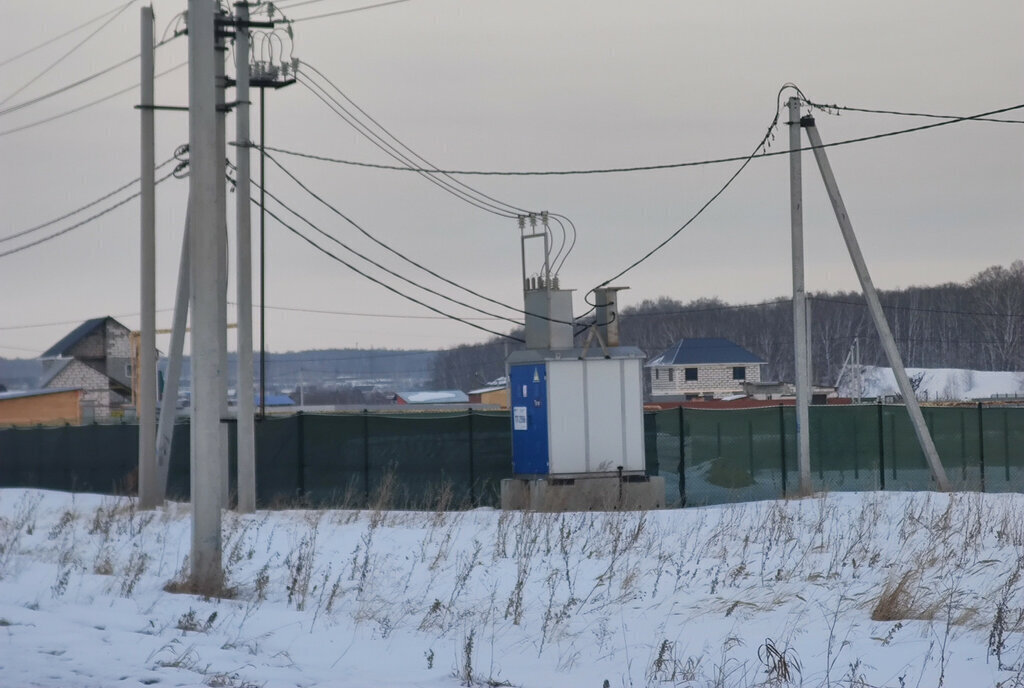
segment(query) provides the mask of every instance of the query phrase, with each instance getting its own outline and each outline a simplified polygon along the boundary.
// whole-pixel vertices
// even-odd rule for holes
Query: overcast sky
[[[411,0],[391,6],[294,24],[294,55],[318,69],[402,141],[444,169],[553,170],[659,164],[749,154],[766,132],[781,84],[794,81],[811,100],[856,107],[960,115],[1024,104],[1024,4],[1018,0],[825,3],[800,0],[767,2],[614,2],[610,0]],[[876,285],[882,288],[965,280],[983,268],[1022,257],[1024,125],[965,122],[923,132],[830,149],[829,156]],[[2,132],[76,107],[138,81],[136,61],[60,96],[0,117],[0,238],[61,215],[137,177],[139,134],[136,90],[44,125],[7,135]],[[356,168],[278,156],[299,178],[374,235],[435,271],[492,298],[521,309],[519,234],[515,221],[478,210],[411,173]],[[584,311],[583,294],[631,263],[687,220],[735,171],[739,162],[691,168],[581,177],[463,177],[482,192],[517,207],[563,213],[575,222],[579,240],[560,273],[562,286],[576,289],[576,311]],[[667,296],[684,301],[715,296],[734,302],[757,302],[791,293],[788,160],[783,156],[755,160],[699,219],[657,255],[615,282],[630,287],[623,304]],[[139,303],[138,203],[134,202],[48,243],[0,259],[0,357],[33,357],[85,318],[111,314],[136,328]],[[438,348],[482,340],[490,335],[446,319],[385,290],[316,251],[268,218],[266,287],[268,306],[414,317],[398,318],[268,311],[267,346],[273,351],[336,347]],[[392,163],[301,85],[267,94],[267,145],[358,161]],[[854,289],[858,285],[812,158],[803,155],[808,289]],[[65,61],[0,107],[9,107],[74,81],[139,51],[139,3],[135,3]],[[117,1],[7,0],[0,62],[91,18]],[[516,313],[472,297],[421,273],[372,244],[268,164],[267,188],[336,237],[404,274],[479,307],[514,318]],[[158,189],[158,309],[172,308],[188,181],[169,180]],[[826,143],[935,121],[875,114],[814,113]],[[1,101],[99,26],[100,22],[0,68]],[[156,160],[163,161],[187,138],[186,114],[159,112]],[[181,69],[157,81],[158,103],[185,105],[188,71]],[[461,317],[481,316],[369,269],[394,287]],[[293,19],[367,4],[371,0],[323,0],[287,11]],[[154,2],[158,39],[187,4],[182,0]],[[186,60],[186,37],[158,50],[157,72]],[[771,151],[789,146],[785,126],[777,132]],[[484,327],[508,332],[504,320],[477,320]],[[170,326],[170,310],[158,314],[158,327]],[[81,215],[35,234],[59,231]],[[0,241],[0,252],[21,244]],[[1024,109],[1005,116],[1024,120]]]

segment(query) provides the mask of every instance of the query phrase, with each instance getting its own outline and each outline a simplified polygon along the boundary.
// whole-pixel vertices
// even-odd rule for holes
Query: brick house
[[[43,375],[39,387],[43,389],[66,388],[82,390],[82,403],[86,419],[91,415],[98,420],[120,415],[125,407],[131,405],[131,367],[130,330],[110,316],[87,320],[42,354]]]
[[[681,340],[646,364],[650,377],[652,400],[672,396],[688,400],[721,398],[727,396],[744,393],[744,383],[756,383],[761,381],[761,368],[766,362],[746,349],[725,338],[693,338]]]

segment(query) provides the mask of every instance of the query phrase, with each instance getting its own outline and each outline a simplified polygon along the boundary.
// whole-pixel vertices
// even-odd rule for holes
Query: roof
[[[480,394],[490,392],[499,391],[503,391],[507,389],[507,385],[501,384],[503,385],[494,385],[471,390],[467,394]]]
[[[281,394],[267,394],[266,399],[266,406],[291,406],[295,405],[295,401],[289,396]],[[260,406],[260,398],[258,394],[256,394],[254,400],[255,405]]]
[[[725,338],[693,338],[679,340],[676,344],[649,361],[647,367],[657,366],[703,364],[743,364],[747,363],[762,364],[766,362],[748,350]]]
[[[38,396],[81,391],[76,388],[55,388],[51,389],[39,389],[5,392],[0,392],[0,401],[12,399],[26,398]]]
[[[104,316],[87,320],[74,329],[47,350],[41,354],[40,358],[50,358],[62,356],[81,340],[88,336],[101,327],[105,325],[107,320],[111,320],[123,327],[125,327],[110,316]]]
[[[397,392],[397,396],[411,404],[422,403],[469,403],[468,395],[460,390],[437,390],[434,391]]]
[[[39,382],[39,387],[44,388],[61,372],[77,359],[72,358],[68,358],[64,359],[60,359],[51,366],[43,375]]]

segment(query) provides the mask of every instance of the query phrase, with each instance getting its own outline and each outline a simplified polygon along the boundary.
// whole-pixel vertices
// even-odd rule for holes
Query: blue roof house
[[[761,382],[761,368],[766,362],[748,350],[725,338],[692,338],[680,340],[670,348],[650,360],[646,365],[650,375],[652,400],[670,396],[688,399],[714,399],[743,393],[744,382]]]

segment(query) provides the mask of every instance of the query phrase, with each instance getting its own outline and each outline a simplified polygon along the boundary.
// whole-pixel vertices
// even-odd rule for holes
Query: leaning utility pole
[[[791,97],[787,103],[789,112],[791,224],[793,303],[796,403],[796,429],[797,457],[799,472],[799,491],[803,497],[812,493],[810,466],[809,415],[810,396],[808,331],[804,267],[804,249],[803,234],[800,103],[799,98]]]
[[[140,151],[140,331],[138,364],[140,369],[134,373],[139,379],[137,400],[138,442],[138,495],[140,508],[151,509],[163,502],[163,495],[159,490],[156,460],[156,400],[157,396],[155,326],[155,166],[154,103],[154,17],[152,7],[141,7],[141,36]]]
[[[249,56],[249,13],[248,2],[235,2],[236,35],[235,42],[236,72],[236,159],[237,168],[235,193],[236,199],[236,262],[237,294],[236,298],[237,346],[237,419],[236,428],[237,482],[237,510],[243,514],[255,511],[255,451],[254,430],[252,288],[250,159]]]
[[[191,268],[192,331],[191,335],[192,379],[191,467],[192,534],[190,564],[190,581],[194,591],[215,594],[223,587],[221,526],[221,479],[220,402],[221,376],[226,372],[219,367],[218,271],[218,236],[223,220],[217,217],[217,186],[224,184],[223,159],[217,148],[215,18],[216,0],[188,0],[189,130],[190,177],[189,186],[191,217],[189,232]]]
[[[806,129],[821,174],[852,261],[860,281],[870,314],[895,377],[922,450],[940,490],[949,491],[950,485],[920,408],[913,388],[907,375],[861,251],[812,115],[808,115],[801,120],[802,127]]]

